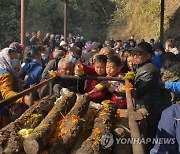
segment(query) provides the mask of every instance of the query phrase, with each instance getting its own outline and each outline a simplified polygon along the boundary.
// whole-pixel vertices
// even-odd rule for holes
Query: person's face
[[[102,49],[101,48],[100,54],[107,56],[108,59],[111,55],[112,54],[110,50]]]
[[[58,72],[60,75],[64,75],[69,76],[73,74],[73,65],[70,63],[63,63],[59,69],[58,68]]]
[[[12,59],[17,59],[18,57],[18,55],[16,51],[11,51],[13,52],[9,52],[9,55],[12,61]]]
[[[121,47],[122,46],[122,42],[117,42],[117,46]]]
[[[133,53],[133,61],[135,65],[143,64],[145,62],[151,58],[151,55],[149,53],[145,52],[143,53]]]
[[[159,57],[162,56],[163,52],[161,49],[156,49],[154,52],[155,55]]]
[[[73,37],[72,34],[69,34],[69,38],[72,38]]]
[[[106,44],[108,44],[110,42],[106,40],[105,43]]]
[[[168,69],[170,65],[170,62],[168,60],[164,60],[163,63],[163,67],[166,69]]]
[[[123,55],[122,59],[125,61],[126,61],[127,57],[130,56],[129,52],[124,52]]]
[[[120,73],[120,67],[118,67],[114,64],[116,63],[111,62],[107,62],[106,67],[106,71],[107,75],[111,77],[115,76],[119,71]]]
[[[32,36],[36,38],[37,37],[37,33],[33,33],[35,34]]]
[[[106,64],[105,63],[95,62],[94,66],[95,68],[96,73],[101,76],[102,75],[104,75],[106,71]]]
[[[75,58],[76,58],[76,61],[79,57],[79,55],[70,51],[69,54],[71,56]]]
[[[127,64],[128,68],[132,70],[133,68],[133,57],[131,56],[130,55],[127,59]]]
[[[40,36],[41,34],[41,32],[39,30],[37,33],[37,36]]]

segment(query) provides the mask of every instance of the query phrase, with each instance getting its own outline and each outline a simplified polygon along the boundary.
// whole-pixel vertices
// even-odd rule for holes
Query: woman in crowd
[[[17,77],[14,68],[17,68],[18,63],[14,63],[15,60],[16,62],[17,56],[17,51],[11,48],[6,48],[0,51],[0,88],[1,100],[4,99],[6,99],[16,94],[21,90],[18,78]],[[29,96],[24,96],[24,97],[17,100],[0,109],[0,127],[2,127],[12,120],[14,120],[20,116],[25,110],[27,106],[26,106],[22,103],[26,103],[24,104],[29,105],[30,100]]]

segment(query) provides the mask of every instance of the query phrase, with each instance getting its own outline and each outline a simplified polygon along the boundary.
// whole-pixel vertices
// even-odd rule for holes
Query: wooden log
[[[81,147],[82,143],[90,136],[92,131],[95,119],[97,116],[99,112],[102,108],[103,105],[95,103],[91,101],[90,102],[89,107],[86,113],[83,118],[84,119],[83,124],[83,129],[81,133],[81,134],[76,141],[76,142],[73,148],[70,153],[73,154],[75,154],[77,150]]]
[[[11,132],[15,132],[14,131],[18,132],[22,127],[24,125],[26,121],[36,109],[36,105],[31,106],[29,109],[28,109],[17,119],[13,122],[11,122],[11,123],[0,130],[0,146],[3,150],[2,146],[3,148],[6,144],[6,143],[10,136]]]
[[[57,121],[59,121],[62,116],[63,115],[71,109],[74,104],[76,100],[76,94],[72,92],[69,93],[60,99],[56,101],[56,103],[52,109],[39,125],[39,126],[35,128],[32,134],[24,140],[23,144],[25,152],[28,154],[36,154],[42,150],[44,149],[44,148],[47,144],[52,134],[53,133],[54,133],[56,127]]]
[[[49,153],[56,154],[56,153],[59,154],[59,152],[62,148],[63,146],[64,151],[68,152],[72,149],[76,142],[82,131],[83,123],[83,119],[82,119],[86,113],[88,109],[90,101],[89,97],[88,97],[85,95],[80,95],[82,96],[78,97],[77,101],[75,104],[75,105],[63,120],[60,121],[60,124],[57,131],[55,133],[57,134],[54,134],[54,138],[51,139],[53,139],[57,137],[55,136],[58,136],[56,140],[55,141],[54,145],[49,149]]]
[[[41,101],[41,103],[36,104],[36,108],[34,112],[33,111],[30,117],[29,117],[19,131],[18,130],[10,132],[10,138],[8,140],[7,145],[4,150],[4,153],[18,153],[23,151],[23,142],[24,138],[26,138],[31,132],[32,134],[33,129],[39,125],[40,123],[52,108],[54,105],[55,100],[56,102],[56,94],[49,99],[47,99],[47,97]]]
[[[117,106],[112,102],[108,101],[104,101],[102,110],[100,111],[98,116],[95,120],[94,127],[91,135],[85,140],[81,146],[81,148],[75,153],[78,154],[82,154],[84,153],[89,154],[96,153],[94,154],[106,153],[110,153],[110,148],[109,148],[104,149],[102,144],[101,146],[102,135],[104,135],[110,133],[112,128],[112,124],[115,114],[117,110]]]

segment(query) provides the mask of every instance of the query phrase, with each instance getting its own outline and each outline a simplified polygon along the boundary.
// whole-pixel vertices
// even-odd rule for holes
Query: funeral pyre
[[[75,93],[71,92],[61,98],[59,98],[55,95],[45,98],[40,101],[36,102],[17,119],[16,120],[0,130],[0,153],[20,153],[35,154],[39,153],[44,154],[65,154],[69,153],[86,154],[114,153],[118,153],[118,150],[113,146],[104,147],[107,143],[103,140],[102,135],[111,134],[120,137],[125,134],[129,134],[127,115],[125,116],[126,120],[121,120],[124,119],[120,117],[119,111],[114,103],[108,100],[102,102],[102,105],[91,102],[90,101],[88,96],[84,95],[77,96]],[[131,154],[131,146],[128,147]]]

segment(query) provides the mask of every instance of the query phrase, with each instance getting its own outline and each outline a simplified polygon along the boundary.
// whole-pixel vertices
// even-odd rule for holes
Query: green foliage
[[[106,36],[107,32],[108,24],[112,16],[111,15],[114,11],[115,7],[114,3],[109,0],[68,0],[68,25],[67,23],[68,32],[76,35],[79,34],[83,35],[88,40],[104,40]],[[64,21],[64,0],[50,0],[52,1],[46,0],[26,0],[26,31],[30,33],[36,31],[40,30],[44,34],[48,32],[56,34],[60,34],[63,33]],[[13,41],[20,41],[20,0],[0,0],[0,8],[1,12],[0,17],[1,22],[0,27],[1,31],[0,34],[1,38],[6,45]]]
[[[69,13],[68,15],[70,20],[69,21],[69,28],[68,26],[69,32],[76,34],[82,34],[85,38],[95,40],[103,41],[105,38],[107,34],[108,23],[114,10],[112,9],[116,7],[115,6],[114,3],[113,3],[108,0],[95,0],[83,1],[79,0],[73,1],[75,0],[69,0]]]
[[[20,31],[20,1],[18,0],[1,0],[0,3],[0,11],[1,9],[0,18],[0,22],[1,20],[0,27],[0,38],[3,43],[3,45],[8,45],[10,42],[15,41],[19,41]]]
[[[26,17],[27,23],[27,31],[29,31],[29,32],[41,30],[44,34],[47,32],[51,32],[55,33],[59,32],[63,27],[63,2],[56,0],[48,1],[50,0],[39,0],[33,1],[29,0],[27,3],[27,19]]]
[[[129,0],[68,0],[68,17],[67,32],[75,35],[80,34],[84,36],[88,40],[93,40],[104,41],[108,34],[116,38],[126,39],[132,34],[136,35],[137,38],[143,38],[147,40],[153,37],[153,38],[158,39],[159,35],[160,7],[160,0],[139,0],[135,1]],[[64,0],[26,0],[26,31],[30,33],[34,31],[42,30],[43,35],[48,32],[56,34],[62,34],[64,25]],[[0,44],[2,39],[5,45],[13,41],[20,41],[20,0],[0,0],[0,8],[1,12],[0,17]],[[174,0],[174,4],[169,0],[167,0],[165,5],[167,6],[165,10],[165,29],[168,35],[172,33],[173,29],[171,25],[175,25],[176,29],[173,34],[179,34],[175,31],[177,31],[179,26],[178,19],[179,13],[175,10],[177,10],[178,6],[178,0]],[[176,17],[173,18],[173,14],[176,12]],[[170,19],[172,20],[170,25]],[[172,21],[176,21],[175,24]]]
[[[94,40],[98,40],[101,41],[105,39],[107,33],[108,23],[114,10],[113,10],[115,5],[111,2],[108,0],[90,0],[86,1],[78,0],[68,0],[68,20],[67,25],[68,33],[71,33],[76,35],[79,34],[83,35],[86,39]],[[39,0],[33,1],[29,0],[27,6],[27,30],[30,32],[40,30],[45,34],[47,32],[56,33],[54,34],[59,33],[59,34],[63,33],[64,19],[64,1],[54,0],[49,1],[47,0]]]

